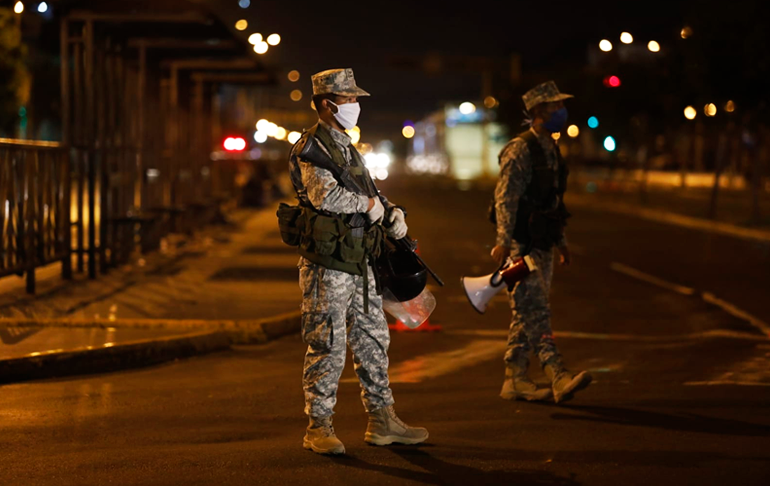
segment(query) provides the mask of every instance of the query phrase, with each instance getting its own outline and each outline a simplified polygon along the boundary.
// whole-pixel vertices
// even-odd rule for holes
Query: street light
[[[630,33],[626,32],[622,32],[620,38],[621,42],[625,44],[629,44],[633,43],[633,37]]]
[[[14,7],[14,12],[17,14],[21,14],[24,10],[24,5],[21,1],[17,1],[17,2]]]
[[[660,51],[660,47],[659,43],[653,40],[648,43],[648,50],[652,52],[656,53]]]
[[[281,38],[279,34],[274,33],[274,34],[269,35],[267,38],[267,43],[272,46],[276,46],[277,45],[281,42]]]
[[[691,106],[687,106],[684,110],[684,116],[689,120],[693,120],[697,115],[697,111]]]
[[[605,39],[603,39],[599,44],[599,48],[604,52],[610,52],[613,48],[612,44],[609,40]]]

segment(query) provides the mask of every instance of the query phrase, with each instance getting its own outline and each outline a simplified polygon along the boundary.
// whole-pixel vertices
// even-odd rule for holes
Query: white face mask
[[[348,131],[357,125],[358,120],[361,110],[359,103],[347,103],[338,105],[328,100],[329,103],[337,108],[337,113],[332,114],[340,125]]]

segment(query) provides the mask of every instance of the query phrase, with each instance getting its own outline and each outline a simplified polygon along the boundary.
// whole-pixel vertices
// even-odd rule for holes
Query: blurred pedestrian
[[[344,444],[335,436],[332,421],[339,379],[344,367],[347,343],[353,353],[354,367],[360,381],[362,402],[369,418],[364,440],[370,444],[385,445],[393,443],[416,444],[428,439],[427,429],[408,426],[395,415],[388,374],[388,351],[390,336],[371,264],[378,253],[385,235],[398,239],[406,236],[405,212],[378,194],[360,155],[345,131],[356,126],[360,110],[358,98],[370,95],[356,85],[352,69],[332,69],[312,75],[313,103],[320,121],[304,133],[292,150],[290,158],[290,176],[302,209],[302,223],[287,231],[298,233],[300,284],[303,293],[302,312],[302,337],[308,346],[304,364],[303,381],[305,409],[309,422],[303,444],[305,448],[324,454],[340,454],[345,452]],[[353,182],[338,177],[308,155],[300,156],[305,145],[312,142],[338,166],[348,170]],[[390,223],[387,229],[382,225],[384,218]]]
[[[573,96],[560,92],[552,80],[535,87],[523,95],[523,99],[530,118],[530,128],[509,141],[499,154],[500,178],[496,186],[493,208],[493,219],[497,228],[496,245],[490,254],[500,265],[509,258],[515,259],[528,254],[533,258],[539,270],[518,283],[509,294],[512,316],[507,349],[504,359],[506,367],[501,396],[506,399],[547,400],[552,397],[558,403],[570,399],[574,393],[590,384],[592,376],[587,372],[572,373],[565,368],[553,339],[549,295],[553,271],[554,247],[559,251],[561,265],[569,265],[571,257],[564,231],[568,214],[563,199],[567,184],[568,169],[552,136],[564,128],[567,118],[567,111],[563,101]],[[535,352],[551,384],[549,388],[539,388],[528,376],[529,356],[531,351]]]

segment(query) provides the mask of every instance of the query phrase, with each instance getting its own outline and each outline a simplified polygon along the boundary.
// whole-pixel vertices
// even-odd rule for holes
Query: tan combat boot
[[[417,444],[426,441],[429,435],[427,430],[423,428],[410,427],[398,418],[392,405],[387,407],[381,408],[368,413],[369,418],[367,429],[365,435],[365,441],[370,444],[382,446],[394,443],[403,444]]]
[[[552,383],[554,402],[559,403],[572,399],[574,393],[587,387],[592,382],[592,377],[589,372],[584,371],[574,374],[565,369],[561,363],[546,363],[544,370]]]
[[[303,447],[320,454],[345,454],[345,448],[342,442],[336,436],[332,424],[332,417],[309,417],[309,425],[303,441]]]
[[[505,380],[500,395],[502,399],[511,400],[543,401],[552,399],[553,394],[551,388],[540,388],[527,376],[526,371],[517,365],[507,365],[505,373]]]

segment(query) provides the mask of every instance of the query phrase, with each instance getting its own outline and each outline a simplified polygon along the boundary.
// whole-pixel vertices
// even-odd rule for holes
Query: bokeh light
[[[282,127],[278,127],[277,132],[276,130],[275,138],[279,140],[284,140],[287,136],[287,131],[286,129]]]
[[[293,70],[288,73],[288,79],[292,82],[296,82],[300,79],[300,75],[299,71],[295,70]]]
[[[48,4],[45,2],[41,2],[38,6],[38,12],[40,13],[44,13],[48,11]]]
[[[267,38],[267,43],[272,46],[276,46],[277,45],[281,42],[281,38],[279,34],[275,33],[270,35]]]
[[[256,124],[256,129],[260,131],[266,131],[270,123],[268,120],[264,119],[260,119]]]
[[[259,131],[259,130],[255,132],[254,137],[255,142],[260,143],[264,143],[268,140],[268,135],[263,131]]]
[[[660,51],[660,47],[659,43],[653,40],[648,43],[648,50],[652,52],[656,53]]]
[[[603,39],[599,44],[599,48],[604,52],[610,52],[613,48],[612,44],[609,40],[605,39]]]
[[[262,41],[263,37],[261,33],[254,33],[249,36],[248,41],[250,44],[255,45]]]
[[[567,130],[567,133],[570,137],[575,138],[579,135],[579,129],[577,125],[570,125]]]
[[[561,133],[559,132],[555,132],[551,134],[553,140],[558,141],[561,137]]]
[[[599,125],[599,121],[597,117],[593,116],[592,116],[587,120],[587,125],[592,129],[596,129]]]
[[[692,36],[693,35],[693,31],[691,27],[687,26],[683,27],[680,33],[682,39],[686,39]]]
[[[615,139],[611,136],[607,136],[604,140],[603,145],[605,149],[609,152],[613,152],[616,148],[616,143]]]
[[[709,117],[714,117],[717,113],[717,108],[715,104],[711,103],[708,104],[704,106],[704,114]]]
[[[295,144],[301,137],[301,133],[296,131],[293,131],[288,134],[287,139],[290,143]]]
[[[250,6],[251,2],[250,0],[239,0],[239,6],[244,9],[248,8]]]
[[[633,43],[633,37],[630,33],[626,32],[622,32],[624,33],[621,33],[620,38],[621,42],[625,44],[629,44]]]
[[[690,106],[687,106],[684,110],[684,115],[688,120],[692,120],[697,117],[697,112],[694,107]]]
[[[278,131],[278,126],[274,123],[270,122],[267,126],[266,130],[264,131],[268,134],[267,135],[271,137],[275,137]]]
[[[495,107],[499,105],[499,103],[497,99],[492,96],[487,96],[484,100],[484,106],[489,109],[495,108]]]
[[[459,110],[462,114],[467,115],[474,113],[476,111],[476,107],[473,103],[469,102],[464,102],[459,106]]]
[[[254,51],[259,54],[263,54],[267,52],[269,47],[267,43],[263,41],[259,41],[254,47]]]
[[[248,22],[244,19],[241,19],[236,22],[235,27],[237,30],[241,31],[245,30],[248,26]]]
[[[21,14],[24,10],[24,4],[20,1],[19,1],[15,4],[14,8],[14,12],[17,14]]]
[[[732,100],[728,100],[725,105],[725,111],[728,111],[726,112],[731,113],[735,111],[735,104]]]
[[[405,138],[410,139],[415,136],[415,129],[411,126],[406,125],[408,126],[404,126],[402,130],[402,134]]]
[[[301,100],[303,96],[302,91],[298,89],[294,89],[296,90],[291,91],[290,96],[291,99],[296,102]]]

